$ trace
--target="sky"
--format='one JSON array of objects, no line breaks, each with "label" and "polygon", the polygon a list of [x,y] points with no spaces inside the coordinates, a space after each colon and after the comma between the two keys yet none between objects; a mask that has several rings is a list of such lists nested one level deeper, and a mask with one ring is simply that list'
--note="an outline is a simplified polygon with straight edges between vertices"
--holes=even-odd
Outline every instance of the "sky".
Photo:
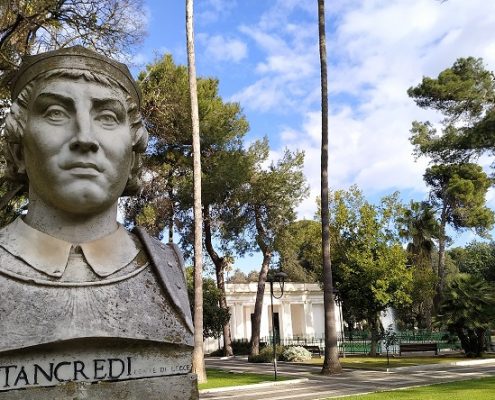
[{"label": "sky", "polygon": [[[483,0],[326,0],[326,13],[330,116],[329,123],[329,180],[332,189],[345,189],[354,184],[358,185],[370,201],[376,202],[383,196],[399,190],[404,201],[426,199],[428,193],[422,178],[428,159],[415,160],[409,139],[412,120],[439,121],[440,115],[418,108],[407,95],[407,89],[420,83],[423,76],[435,77],[458,58],[471,56],[483,58],[487,69],[495,70],[495,2]],[[298,208],[299,218],[312,218],[316,210],[316,197],[319,193],[321,120],[320,111],[320,72],[318,45],[317,0],[195,0],[195,24],[197,76],[211,76],[220,79],[220,95],[226,101],[239,101],[250,125],[245,144],[266,136],[270,139],[271,159],[276,160],[285,148],[305,150],[304,172],[312,193]],[[133,58],[135,73],[164,53],[171,53],[176,63],[186,64],[185,19],[185,1],[145,0],[148,23],[148,36]],[[258,256],[236,261],[235,266],[247,271],[259,268]],[[461,245],[475,238],[472,232],[453,233],[454,245]],[[495,191],[489,190],[488,205],[495,209]],[[482,163],[489,170],[490,159],[483,159]]]}]

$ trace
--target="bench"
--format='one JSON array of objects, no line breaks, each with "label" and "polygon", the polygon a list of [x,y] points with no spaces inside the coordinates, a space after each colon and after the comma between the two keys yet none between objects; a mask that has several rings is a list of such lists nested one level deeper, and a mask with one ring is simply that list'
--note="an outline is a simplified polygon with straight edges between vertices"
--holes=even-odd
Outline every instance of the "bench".
[{"label": "bench", "polygon": [[405,344],[400,344],[399,347],[399,355],[402,355],[402,352],[415,352],[434,351],[436,356],[437,354],[438,356],[438,344],[436,343],[409,343]]},{"label": "bench", "polygon": [[312,357],[320,357],[321,359],[321,349],[319,346],[315,345],[305,345],[301,346],[303,347],[307,350],[312,354]]}]

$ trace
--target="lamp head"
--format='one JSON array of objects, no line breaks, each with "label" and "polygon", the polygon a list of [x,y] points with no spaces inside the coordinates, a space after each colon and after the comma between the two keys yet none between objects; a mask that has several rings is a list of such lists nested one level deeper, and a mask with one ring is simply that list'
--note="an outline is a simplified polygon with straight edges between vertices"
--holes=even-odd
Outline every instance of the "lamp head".
[{"label": "lamp head", "polygon": [[279,271],[274,274],[273,277],[273,278],[275,282],[281,282],[283,283],[288,278],[288,274],[284,272],[279,270]]}]

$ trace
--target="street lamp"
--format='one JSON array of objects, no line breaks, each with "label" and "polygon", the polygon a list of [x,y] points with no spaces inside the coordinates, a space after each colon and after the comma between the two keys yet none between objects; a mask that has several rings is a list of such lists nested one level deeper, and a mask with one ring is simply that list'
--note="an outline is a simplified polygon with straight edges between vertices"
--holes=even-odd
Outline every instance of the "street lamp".
[{"label": "street lamp", "polygon": [[[274,371],[274,379],[277,380],[277,364],[276,349],[275,326],[274,307],[273,303],[273,299],[281,299],[284,293],[284,289],[285,279],[289,276],[281,270],[277,272],[269,275],[267,279],[270,284],[271,309],[272,319],[272,335],[273,349]],[[276,297],[274,293],[273,286],[274,282],[278,282],[280,287],[280,295]]]},{"label": "street lamp", "polygon": [[344,327],[342,311],[342,300],[339,292],[334,286],[333,290],[334,300],[336,305],[337,305],[339,313],[341,335],[342,353],[344,359],[345,357],[345,338]]}]

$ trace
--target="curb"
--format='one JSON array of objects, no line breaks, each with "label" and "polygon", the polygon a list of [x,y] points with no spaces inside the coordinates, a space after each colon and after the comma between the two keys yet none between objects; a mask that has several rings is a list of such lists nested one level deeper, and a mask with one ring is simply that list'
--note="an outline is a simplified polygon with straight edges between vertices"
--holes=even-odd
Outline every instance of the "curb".
[{"label": "curb", "polygon": [[430,364],[401,367],[391,368],[387,368],[385,372],[399,372],[421,370],[430,370],[437,369],[441,368],[445,366],[449,367],[456,366],[465,366],[476,365],[491,364],[495,364],[495,358],[488,358],[490,359],[469,360],[461,361],[457,361],[449,363],[444,363]]},{"label": "curb", "polygon": [[292,379],[283,381],[271,382],[264,382],[256,384],[252,384],[235,386],[231,386],[216,388],[198,390],[200,394],[215,393],[221,392],[236,391],[246,389],[254,389],[270,387],[287,385],[296,384],[308,381],[308,378],[299,378],[297,379]]}]

